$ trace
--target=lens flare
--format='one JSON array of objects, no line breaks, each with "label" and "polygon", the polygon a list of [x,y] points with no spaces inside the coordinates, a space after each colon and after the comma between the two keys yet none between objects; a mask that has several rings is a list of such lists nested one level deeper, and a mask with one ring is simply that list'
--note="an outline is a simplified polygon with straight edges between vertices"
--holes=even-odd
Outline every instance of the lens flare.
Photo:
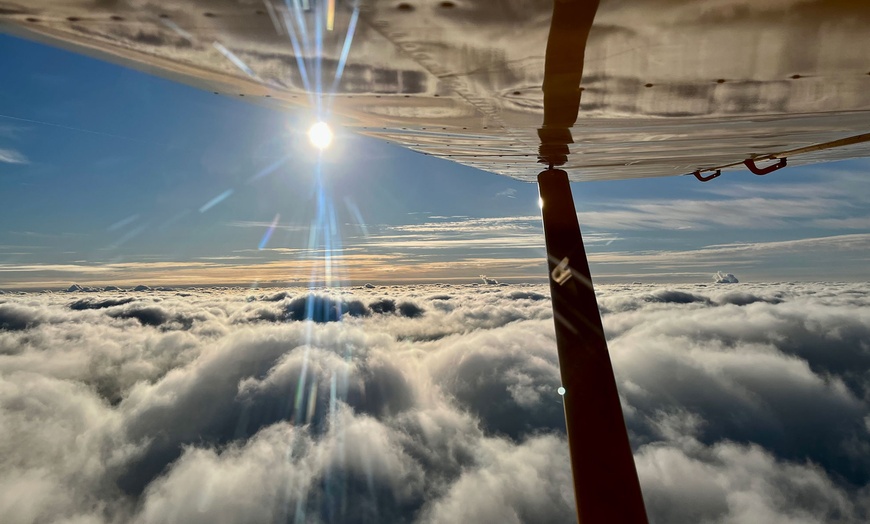
[{"label": "lens flare", "polygon": [[318,122],[311,127],[308,133],[309,141],[318,149],[322,150],[328,147],[332,141],[333,137],[332,129],[324,122]]}]

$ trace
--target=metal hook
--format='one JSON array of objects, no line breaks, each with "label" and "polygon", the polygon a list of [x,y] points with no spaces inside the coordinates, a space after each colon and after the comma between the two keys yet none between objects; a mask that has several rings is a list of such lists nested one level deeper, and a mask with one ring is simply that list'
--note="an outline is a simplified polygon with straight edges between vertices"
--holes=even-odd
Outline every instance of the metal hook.
[{"label": "metal hook", "polygon": [[752,159],[748,159],[743,162],[746,167],[753,173],[756,175],[762,176],[787,166],[787,158],[781,158],[778,163],[769,166],[765,168],[758,168],[754,160]]},{"label": "metal hook", "polygon": [[692,173],[695,177],[697,179],[702,182],[707,182],[716,178],[721,175],[721,170],[716,170],[716,172],[711,175],[707,176],[702,176],[700,170],[696,170],[696,171]]}]

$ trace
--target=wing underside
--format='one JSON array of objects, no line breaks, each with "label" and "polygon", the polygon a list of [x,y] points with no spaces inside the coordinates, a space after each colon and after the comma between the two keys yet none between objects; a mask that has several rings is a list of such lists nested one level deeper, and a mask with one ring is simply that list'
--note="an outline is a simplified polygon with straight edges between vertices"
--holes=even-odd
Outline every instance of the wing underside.
[{"label": "wing underside", "polygon": [[[0,0],[0,28],[8,32],[111,60],[225,95],[280,107],[324,113],[363,134],[378,137],[419,152],[521,179],[532,180],[541,167],[539,154],[543,109],[544,61],[553,10],[552,2],[537,0],[448,1],[236,0],[175,0],[157,4],[141,0]],[[870,2],[835,0],[602,0],[584,50],[579,115],[570,131],[564,168],[575,181],[678,175],[742,167],[745,159],[772,160],[788,156],[790,165],[870,156],[870,31]]]}]

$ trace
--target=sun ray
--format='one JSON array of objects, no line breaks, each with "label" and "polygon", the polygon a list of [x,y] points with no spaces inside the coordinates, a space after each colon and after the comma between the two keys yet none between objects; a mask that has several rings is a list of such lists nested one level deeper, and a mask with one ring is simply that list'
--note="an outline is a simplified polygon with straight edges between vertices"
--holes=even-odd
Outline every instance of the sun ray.
[{"label": "sun ray", "polygon": [[336,70],[334,79],[331,88],[332,93],[336,93],[346,65],[359,17],[359,8],[355,7],[352,13],[349,23],[348,28]]}]

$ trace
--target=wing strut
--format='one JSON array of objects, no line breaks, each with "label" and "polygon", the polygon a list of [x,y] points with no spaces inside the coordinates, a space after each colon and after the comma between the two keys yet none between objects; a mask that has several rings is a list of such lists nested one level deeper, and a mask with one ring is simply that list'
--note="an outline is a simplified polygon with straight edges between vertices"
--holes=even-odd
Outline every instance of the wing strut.
[{"label": "wing strut", "polygon": [[646,524],[647,518],[620,402],[568,178],[565,171],[551,168],[539,173],[538,181],[550,275],[549,280],[554,313],[563,398],[578,517],[580,524]]}]

